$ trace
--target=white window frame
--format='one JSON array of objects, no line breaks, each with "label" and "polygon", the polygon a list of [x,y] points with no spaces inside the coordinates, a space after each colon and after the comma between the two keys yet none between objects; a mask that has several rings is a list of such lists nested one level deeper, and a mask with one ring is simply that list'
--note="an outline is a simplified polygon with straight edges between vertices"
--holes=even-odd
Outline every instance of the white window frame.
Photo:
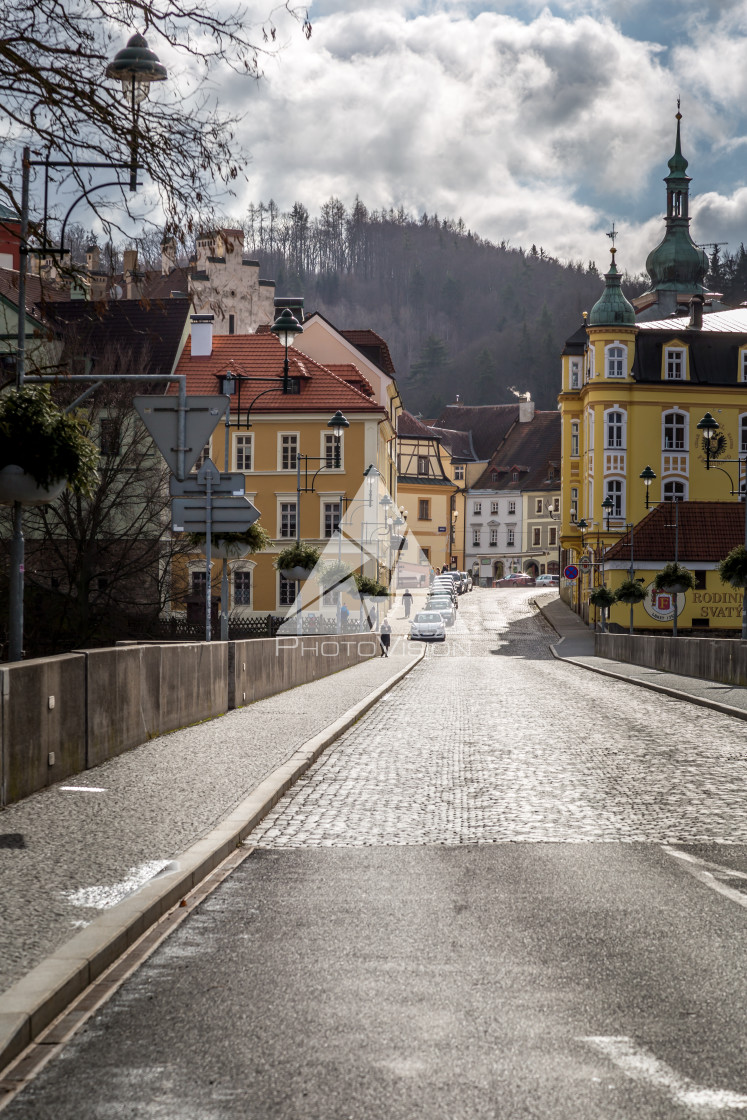
[{"label": "white window frame", "polygon": [[[285,580],[280,571],[277,571],[277,585],[276,600],[278,608],[292,606],[299,594],[299,581]],[[281,596],[281,591],[284,584],[289,585],[293,585],[295,589],[294,598],[289,602],[283,602]]]},{"label": "white window frame", "polygon": [[625,519],[626,499],[626,486],[625,479],[617,478],[605,479],[604,486],[605,501],[608,497],[613,500],[614,508],[610,512],[609,517],[616,520]]},{"label": "white window frame", "polygon": [[[323,497],[320,502],[320,539],[329,540],[334,536],[335,530],[334,520],[337,519],[338,527],[340,522],[340,508],[341,504],[339,500],[330,499],[329,497]],[[332,531],[328,536],[326,531],[327,525],[327,507],[334,507],[334,511],[332,515]]]},{"label": "white window frame", "polygon": [[738,422],[738,429],[740,454],[747,454],[747,413],[743,413],[739,415]]},{"label": "white window frame", "polygon": [[297,501],[295,496],[293,497],[278,497],[277,502],[277,539],[282,540],[296,540],[296,526],[291,533],[283,533],[283,505],[291,506],[295,508],[295,517],[297,520],[299,514]]},{"label": "white window frame", "polygon": [[605,377],[610,378],[623,378],[627,372],[627,347],[621,343],[616,341],[605,346]]},{"label": "white window frame", "polygon": [[578,519],[578,510],[579,492],[577,487],[572,487],[570,493],[570,516],[571,522],[576,522]]},{"label": "white window frame", "polygon": [[322,431],[320,434],[320,456],[325,472],[343,471],[344,467],[344,432],[340,437],[339,445],[340,449],[340,467],[335,467],[334,462],[335,434],[330,431]]},{"label": "white window frame", "polygon": [[300,449],[300,433],[297,431],[279,431],[277,434],[277,471],[285,473],[296,472],[297,467],[295,463],[291,466],[283,467],[283,461],[284,439],[295,439],[295,446],[296,456],[298,456]]},{"label": "white window frame", "polygon": [[571,439],[570,456],[576,459],[579,455],[579,434],[580,426],[578,420],[572,420],[570,427]]},{"label": "white window frame", "polygon": [[[256,562],[247,560],[233,560],[230,571],[231,579],[230,594],[232,607],[235,609],[253,611],[255,580],[254,574],[256,566]],[[248,573],[250,577],[250,597],[248,603],[238,603],[236,599],[235,576],[241,573]]]},{"label": "white window frame", "polygon": [[417,475],[428,477],[430,474],[430,459],[429,455],[417,454]]},{"label": "white window frame", "polygon": [[577,359],[572,359],[570,363],[570,390],[576,390],[580,388],[580,361]]},{"label": "white window frame", "polygon": [[[671,478],[662,481],[661,497],[662,501],[686,501],[688,498],[688,481],[681,479],[675,479]],[[671,495],[671,490],[675,488],[680,488],[682,492],[675,495]]]},{"label": "white window frame", "polygon": [[515,545],[515,530],[512,528],[507,528],[507,545]]},{"label": "white window frame", "polygon": [[482,516],[482,501],[477,501],[473,502],[473,506],[472,511],[473,515],[478,516]]},{"label": "white window frame", "polygon": [[[254,433],[234,433],[233,440],[233,470],[244,473],[248,473],[253,470],[254,460],[254,446],[253,448],[254,437]],[[249,465],[239,465],[239,447],[241,446],[248,451]]]},{"label": "white window frame", "polygon": [[509,500],[508,505],[508,515],[515,515],[516,511],[516,504],[515,500]]},{"label": "white window frame", "polygon": [[491,501],[491,514],[499,514],[499,501]]},{"label": "white window frame", "polygon": [[472,535],[472,543],[473,547],[478,548],[480,547],[481,536],[481,532],[479,528],[473,528]]},{"label": "white window frame", "polygon": [[498,529],[492,526],[489,531],[489,542],[491,546],[497,546],[498,542]]},{"label": "white window frame", "polygon": [[672,380],[681,381],[687,379],[687,348],[680,346],[665,346],[663,359],[664,365],[663,376],[665,380]]},{"label": "white window frame", "polygon": [[212,437],[205,445],[201,451],[195,463],[192,467],[190,473],[197,474],[200,469],[208,458],[212,459],[212,455],[211,451],[212,447]]},{"label": "white window frame", "polygon": [[[624,450],[626,446],[627,413],[622,409],[614,406],[604,411],[604,446],[606,450]],[[612,437],[613,417],[620,420],[614,419],[614,426],[617,433]]]},{"label": "white window frame", "polygon": [[454,477],[455,481],[463,481],[465,477],[465,464],[454,464]]},{"label": "white window frame", "polygon": [[747,347],[740,349],[740,358],[739,379],[742,383],[747,382]]},{"label": "white window frame", "polygon": [[[683,410],[676,408],[672,408],[662,413],[662,427],[661,434],[662,450],[666,452],[686,452],[689,448],[689,413]],[[667,420],[671,417],[675,417],[683,421],[682,425],[677,424],[672,426],[675,434],[680,427],[682,427],[683,435],[683,441],[681,446],[673,443],[672,446],[668,446],[666,433],[667,427]]]}]

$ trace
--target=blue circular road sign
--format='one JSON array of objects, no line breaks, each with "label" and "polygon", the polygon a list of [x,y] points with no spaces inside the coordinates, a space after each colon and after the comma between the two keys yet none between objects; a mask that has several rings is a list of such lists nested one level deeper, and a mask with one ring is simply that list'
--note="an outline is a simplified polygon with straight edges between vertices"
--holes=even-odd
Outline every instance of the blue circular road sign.
[{"label": "blue circular road sign", "polygon": [[574,565],[567,565],[564,570],[564,576],[569,580],[577,580],[579,573],[579,569]]}]

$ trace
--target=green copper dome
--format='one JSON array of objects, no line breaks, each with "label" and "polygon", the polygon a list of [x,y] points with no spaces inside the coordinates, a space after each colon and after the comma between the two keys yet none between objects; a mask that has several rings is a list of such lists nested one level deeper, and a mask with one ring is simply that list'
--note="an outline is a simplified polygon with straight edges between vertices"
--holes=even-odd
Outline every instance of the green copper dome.
[{"label": "green copper dome", "polygon": [[621,279],[615,263],[616,248],[611,248],[612,260],[609,271],[605,275],[605,288],[602,295],[592,308],[588,318],[588,326],[610,326],[635,325],[635,310],[621,290]]},{"label": "green copper dome", "polygon": [[667,215],[665,221],[666,228],[663,240],[649,254],[645,265],[651,280],[651,291],[693,294],[704,293],[704,281],[709,265],[707,254],[693,243],[689,230],[689,186],[690,178],[686,173],[688,162],[681,153],[680,130],[681,113],[677,112],[675,152],[668,162],[670,174],[664,180],[667,186]]}]

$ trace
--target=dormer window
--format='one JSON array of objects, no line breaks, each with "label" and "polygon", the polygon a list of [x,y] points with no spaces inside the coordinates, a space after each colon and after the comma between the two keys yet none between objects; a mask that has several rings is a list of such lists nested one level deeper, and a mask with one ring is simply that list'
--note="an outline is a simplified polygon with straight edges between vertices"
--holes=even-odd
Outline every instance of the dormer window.
[{"label": "dormer window", "polygon": [[492,471],[491,472],[491,481],[495,483],[498,479],[498,472],[494,470]]},{"label": "dormer window", "polygon": [[684,380],[686,368],[686,352],[684,348],[666,347],[664,353],[664,375],[667,380]]},{"label": "dormer window", "polygon": [[518,481],[519,477],[519,472],[515,470],[513,471],[512,472],[512,481]]}]

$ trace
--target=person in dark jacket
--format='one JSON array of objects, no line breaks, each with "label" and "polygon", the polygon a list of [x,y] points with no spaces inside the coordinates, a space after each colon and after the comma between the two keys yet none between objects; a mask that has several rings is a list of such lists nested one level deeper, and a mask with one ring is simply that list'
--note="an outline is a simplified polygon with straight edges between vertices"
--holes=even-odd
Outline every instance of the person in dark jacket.
[{"label": "person in dark jacket", "polygon": [[402,597],[402,601],[405,612],[405,617],[409,618],[413,601],[413,597],[409,589],[406,589]]},{"label": "person in dark jacket", "polygon": [[382,651],[380,656],[388,657],[391,637],[391,627],[387,620],[385,619],[380,628],[380,640]]}]

